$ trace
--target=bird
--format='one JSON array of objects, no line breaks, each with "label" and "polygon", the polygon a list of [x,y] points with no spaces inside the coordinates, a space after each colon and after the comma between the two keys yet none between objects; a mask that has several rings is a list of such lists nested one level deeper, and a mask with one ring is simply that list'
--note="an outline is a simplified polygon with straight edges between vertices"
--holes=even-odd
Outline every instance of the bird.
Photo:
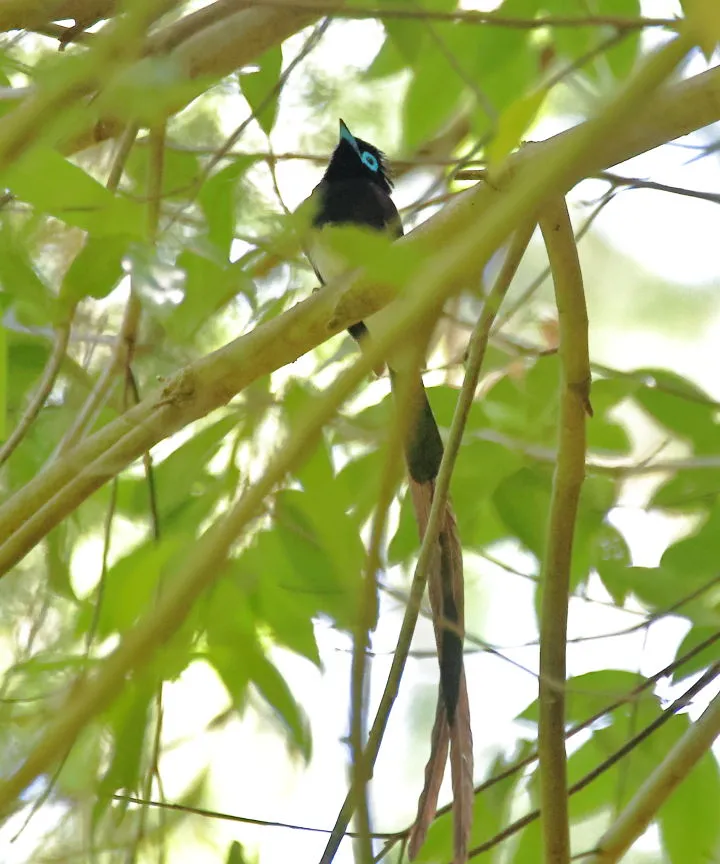
[{"label": "bird", "polygon": [[[454,864],[464,864],[467,858],[473,799],[472,737],[463,658],[464,619],[462,553],[454,514],[449,500],[442,518],[434,564],[428,576],[428,591],[431,603],[440,669],[440,685],[429,761],[408,848],[411,859],[419,852],[436,811],[438,796],[450,750],[453,796],[454,842]],[[348,265],[322,241],[324,228],[336,226],[356,226],[383,232],[395,239],[403,235],[402,221],[391,196],[393,184],[386,157],[378,148],[353,134],[341,118],[339,125],[339,138],[323,176],[307,201],[312,227],[305,251],[321,286],[348,271]],[[387,362],[392,389],[396,393],[404,387],[410,416],[403,443],[408,472],[408,482],[420,536],[424,535],[443,451],[442,438],[423,383],[416,352],[399,347],[388,354]],[[358,321],[347,329],[360,346],[371,337],[385,309],[363,321]]]}]

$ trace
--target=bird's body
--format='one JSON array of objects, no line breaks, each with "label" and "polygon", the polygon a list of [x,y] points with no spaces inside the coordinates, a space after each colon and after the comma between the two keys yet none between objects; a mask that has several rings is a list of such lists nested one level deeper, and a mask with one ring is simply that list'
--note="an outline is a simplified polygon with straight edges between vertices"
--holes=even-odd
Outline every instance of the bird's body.
[{"label": "bird's body", "polygon": [[[311,240],[308,255],[318,277],[323,284],[347,271],[347,265],[341,258],[330,251],[322,241],[322,229],[329,226],[355,225],[389,233],[397,238],[403,234],[400,216],[390,196],[392,184],[387,175],[384,157],[380,151],[361,139],[355,139],[341,120],[341,137],[327,170],[321,181],[314,189],[310,200],[313,206],[312,226],[316,229]],[[357,342],[366,336],[374,322],[382,320],[373,316],[368,322],[359,322],[348,329]],[[361,153],[366,153],[369,164],[362,162]]]},{"label": "bird's body", "polygon": [[[433,816],[450,743],[455,805],[455,864],[461,864],[466,858],[472,803],[472,741],[462,655],[463,612],[462,557],[453,513],[448,503],[438,539],[437,567],[428,579],[440,664],[441,686],[430,761],[426,770],[426,785],[421,797],[415,835],[410,844],[411,854],[417,852]],[[340,139],[322,179],[311,195],[313,230],[307,253],[321,284],[347,273],[348,265],[323,242],[323,229],[329,226],[356,226],[385,232],[397,239],[403,232],[400,216],[390,196],[392,185],[383,154],[372,145],[352,135],[346,125],[340,120]],[[443,451],[442,440],[423,385],[413,333],[399,342],[387,357],[393,389],[404,392],[409,414],[405,439],[405,451],[413,503],[421,536],[424,532]],[[374,315],[349,327],[349,332],[362,345],[394,310],[391,304]]]}]

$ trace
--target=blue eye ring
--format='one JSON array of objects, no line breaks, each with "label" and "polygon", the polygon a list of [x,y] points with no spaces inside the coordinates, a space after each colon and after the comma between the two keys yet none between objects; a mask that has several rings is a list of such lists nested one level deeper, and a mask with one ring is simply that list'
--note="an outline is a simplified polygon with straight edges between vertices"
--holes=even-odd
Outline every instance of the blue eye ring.
[{"label": "blue eye ring", "polygon": [[378,160],[372,153],[366,151],[362,153],[361,160],[365,166],[369,168],[372,172],[377,172],[379,167]]}]

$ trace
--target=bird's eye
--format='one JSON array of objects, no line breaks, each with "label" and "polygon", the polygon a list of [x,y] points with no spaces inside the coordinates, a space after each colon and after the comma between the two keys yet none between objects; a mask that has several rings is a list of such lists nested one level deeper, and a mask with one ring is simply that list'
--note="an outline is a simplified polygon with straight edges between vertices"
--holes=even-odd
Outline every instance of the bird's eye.
[{"label": "bird's eye", "polygon": [[365,166],[369,168],[371,171],[376,172],[378,169],[378,161],[376,157],[368,151],[362,152],[361,160]]}]

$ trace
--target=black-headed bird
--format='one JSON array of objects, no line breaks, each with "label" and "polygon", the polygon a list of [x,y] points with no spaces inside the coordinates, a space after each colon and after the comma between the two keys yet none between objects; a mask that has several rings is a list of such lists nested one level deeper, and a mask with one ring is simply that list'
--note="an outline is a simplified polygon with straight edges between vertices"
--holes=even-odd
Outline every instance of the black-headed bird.
[{"label": "black-headed bird", "polygon": [[[466,862],[473,803],[473,758],[468,699],[463,663],[464,608],[462,554],[454,516],[449,501],[442,518],[437,551],[428,581],[440,667],[440,688],[425,781],[408,847],[411,859],[419,851],[435,812],[449,749],[454,797],[454,864]],[[390,196],[393,187],[385,157],[376,147],[353,135],[341,119],[340,138],[323,177],[309,198],[313,230],[306,251],[317,277],[324,284],[348,271],[348,264],[322,240],[325,226],[357,226],[385,232],[396,238],[404,234],[400,216]],[[416,350],[403,350],[402,344],[391,351],[387,359],[393,390],[404,390],[411,411],[404,443],[411,495],[421,537],[425,531],[443,450],[439,430],[424,388]],[[366,338],[372,338],[373,328],[389,310],[382,310],[365,321],[357,321],[348,330],[361,345]]]}]

